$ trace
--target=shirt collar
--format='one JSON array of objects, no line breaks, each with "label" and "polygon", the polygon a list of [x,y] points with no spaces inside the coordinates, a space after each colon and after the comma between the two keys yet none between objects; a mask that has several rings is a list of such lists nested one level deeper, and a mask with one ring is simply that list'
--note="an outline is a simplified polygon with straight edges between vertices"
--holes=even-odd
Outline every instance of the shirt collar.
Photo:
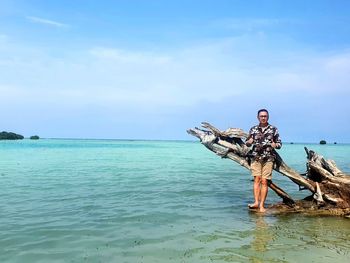
[{"label": "shirt collar", "polygon": [[259,125],[261,124],[258,125],[258,129],[259,128],[262,130],[266,130],[270,125],[271,124],[267,123],[267,126],[263,127]]}]

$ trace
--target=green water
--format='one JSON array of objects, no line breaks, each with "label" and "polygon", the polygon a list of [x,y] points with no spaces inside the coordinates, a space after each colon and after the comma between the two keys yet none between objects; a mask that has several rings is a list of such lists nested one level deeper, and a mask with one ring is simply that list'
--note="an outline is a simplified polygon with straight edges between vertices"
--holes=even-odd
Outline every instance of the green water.
[{"label": "green water", "polygon": [[[350,220],[338,217],[307,217],[299,215],[281,216],[269,215],[261,216],[247,211],[247,204],[252,201],[252,184],[249,172],[232,161],[219,158],[197,142],[93,140],[44,140],[0,141],[0,180],[1,184],[0,199],[0,262],[296,262],[348,262],[350,254]],[[305,145],[334,160],[344,171],[350,172],[350,145]],[[286,145],[279,151],[286,162],[300,172],[305,171],[305,158],[304,145]],[[283,176],[274,173],[273,180],[294,197],[304,197],[307,192],[299,192],[296,186]],[[267,202],[271,204],[280,200],[271,190]]]}]

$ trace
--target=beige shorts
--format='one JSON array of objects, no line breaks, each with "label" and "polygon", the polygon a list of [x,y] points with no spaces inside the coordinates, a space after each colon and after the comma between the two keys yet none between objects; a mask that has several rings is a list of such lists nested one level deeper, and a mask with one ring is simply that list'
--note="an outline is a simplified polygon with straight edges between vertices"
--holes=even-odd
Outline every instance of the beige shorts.
[{"label": "beige shorts", "polygon": [[273,164],[275,164],[271,161],[265,162],[254,161],[251,165],[251,169],[252,175],[253,177],[257,176],[270,180],[272,179]]}]

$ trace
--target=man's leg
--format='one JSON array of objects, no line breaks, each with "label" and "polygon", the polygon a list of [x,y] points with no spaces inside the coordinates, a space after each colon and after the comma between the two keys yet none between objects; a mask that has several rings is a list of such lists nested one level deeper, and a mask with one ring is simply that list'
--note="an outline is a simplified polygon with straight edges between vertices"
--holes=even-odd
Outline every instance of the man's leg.
[{"label": "man's leg", "polygon": [[269,162],[264,163],[262,166],[262,176],[261,181],[260,200],[259,210],[260,212],[264,212],[266,211],[265,206],[264,208],[266,198],[268,193],[268,180],[271,180],[272,176],[273,164],[274,163],[269,161]]},{"label": "man's leg", "polygon": [[251,203],[250,208],[257,208],[259,207],[260,191],[261,191],[260,189],[261,177],[259,176],[255,176],[254,179],[253,194],[254,192],[254,204],[252,204]]},{"label": "man's leg", "polygon": [[261,178],[261,182],[260,197],[260,201],[259,210],[260,212],[264,212],[267,210],[264,207],[264,206],[268,191],[268,187],[267,180],[266,178]]},{"label": "man's leg", "polygon": [[248,204],[249,208],[258,208],[259,206],[260,190],[261,176],[262,170],[262,166],[260,162],[258,162],[254,161],[251,165],[251,168],[252,176],[254,176],[253,194],[254,194],[254,203],[252,204]]}]

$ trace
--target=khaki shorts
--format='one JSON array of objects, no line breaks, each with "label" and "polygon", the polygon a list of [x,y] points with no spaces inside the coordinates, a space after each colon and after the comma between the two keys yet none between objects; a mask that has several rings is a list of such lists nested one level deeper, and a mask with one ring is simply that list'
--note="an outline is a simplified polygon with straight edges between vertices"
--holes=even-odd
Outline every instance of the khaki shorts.
[{"label": "khaki shorts", "polygon": [[252,175],[253,177],[257,176],[270,180],[272,179],[273,164],[275,164],[271,161],[265,162],[254,161],[251,165],[251,169]]}]

